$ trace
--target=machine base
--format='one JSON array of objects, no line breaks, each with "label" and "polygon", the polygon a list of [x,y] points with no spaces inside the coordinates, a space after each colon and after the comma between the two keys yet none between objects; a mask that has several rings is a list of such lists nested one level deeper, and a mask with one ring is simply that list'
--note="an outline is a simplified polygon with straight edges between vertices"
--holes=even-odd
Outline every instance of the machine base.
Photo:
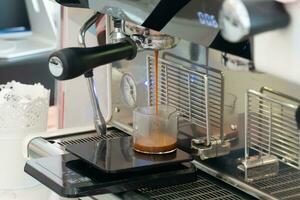
[{"label": "machine base", "polygon": [[64,155],[40,158],[28,161],[25,166],[25,172],[27,173],[48,187],[62,197],[67,197],[71,198],[87,196],[109,193],[117,193],[135,190],[142,187],[149,187],[157,185],[170,185],[193,181],[196,179],[196,168],[189,163],[169,165],[159,168],[151,169],[135,172],[128,172],[113,174],[108,174],[103,172],[84,161],[70,154],[64,154]]}]

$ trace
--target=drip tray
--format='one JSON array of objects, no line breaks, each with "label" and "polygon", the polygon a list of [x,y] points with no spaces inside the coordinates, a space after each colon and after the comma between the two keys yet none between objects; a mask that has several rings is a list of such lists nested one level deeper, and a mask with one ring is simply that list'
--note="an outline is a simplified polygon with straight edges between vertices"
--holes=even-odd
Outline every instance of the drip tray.
[{"label": "drip tray", "polygon": [[159,168],[180,163],[192,161],[192,157],[188,154],[179,149],[174,152],[166,154],[160,155],[151,155],[147,154],[139,153],[133,150],[132,143],[132,137],[123,137],[115,138],[111,139],[101,140],[97,142],[91,142],[79,144],[67,145],[66,150],[82,159],[95,167],[105,173],[113,173],[132,172],[144,170],[147,170],[151,168]]},{"label": "drip tray", "polygon": [[67,197],[71,198],[87,196],[109,193],[117,193],[135,190],[142,187],[151,187],[160,184],[170,185],[193,181],[196,179],[196,172],[194,167],[189,163],[175,163],[172,165],[168,165],[158,168],[148,168],[141,171],[129,172],[128,171],[115,174],[109,174],[102,171],[71,154],[65,154],[63,155],[34,159],[27,162],[25,166],[25,172],[27,173],[48,187],[62,197]]}]

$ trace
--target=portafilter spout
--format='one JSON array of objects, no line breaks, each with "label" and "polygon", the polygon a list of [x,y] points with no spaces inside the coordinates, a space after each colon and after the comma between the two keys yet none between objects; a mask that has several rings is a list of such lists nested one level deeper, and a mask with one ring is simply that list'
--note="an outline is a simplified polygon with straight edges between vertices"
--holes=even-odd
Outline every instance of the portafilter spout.
[{"label": "portafilter spout", "polygon": [[124,59],[130,60],[135,58],[137,53],[137,47],[135,43],[129,38],[122,38],[118,42],[101,46],[87,48],[85,42],[85,34],[88,29],[102,16],[100,13],[96,13],[90,18],[86,22],[80,30],[79,39],[79,45],[82,47],[74,48],[66,48],[55,52],[50,56],[49,61],[49,69],[51,74],[58,80],[67,80],[75,78],[83,74],[87,79],[92,107],[93,108],[94,122],[97,133],[102,134],[106,134],[106,123],[100,108],[98,98],[96,91],[95,82],[93,76],[93,69],[99,66],[107,64],[116,61]]}]

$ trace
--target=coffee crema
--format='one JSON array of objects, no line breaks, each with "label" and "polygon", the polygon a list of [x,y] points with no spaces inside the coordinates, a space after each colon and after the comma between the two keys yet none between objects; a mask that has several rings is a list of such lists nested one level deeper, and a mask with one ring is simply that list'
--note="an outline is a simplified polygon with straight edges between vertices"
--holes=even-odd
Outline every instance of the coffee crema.
[{"label": "coffee crema", "polygon": [[159,132],[161,133],[152,133],[146,136],[135,138],[134,145],[134,149],[139,152],[147,153],[151,153],[156,154],[169,152],[175,150],[176,148],[177,139],[168,135],[168,134]]}]

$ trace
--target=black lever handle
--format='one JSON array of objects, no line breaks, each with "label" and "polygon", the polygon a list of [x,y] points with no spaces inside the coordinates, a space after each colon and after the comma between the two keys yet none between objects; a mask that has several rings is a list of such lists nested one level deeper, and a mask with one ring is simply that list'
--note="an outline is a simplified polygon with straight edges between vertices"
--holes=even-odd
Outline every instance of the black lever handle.
[{"label": "black lever handle", "polygon": [[66,80],[74,78],[84,74],[92,69],[105,64],[120,60],[125,59],[129,60],[134,59],[137,53],[137,46],[131,39],[127,39],[121,42],[97,47],[87,48],[68,48],[57,51],[50,56],[49,61],[49,68],[50,72],[56,79],[61,80]]},{"label": "black lever handle", "polygon": [[298,129],[300,130],[300,106],[299,106],[296,111],[295,116],[296,121]]},{"label": "black lever handle", "polygon": [[219,18],[221,32],[224,38],[231,42],[238,42],[247,38],[254,35],[276,29],[283,28],[289,25],[290,17],[284,6],[280,3],[273,0],[225,0],[222,6]]}]

